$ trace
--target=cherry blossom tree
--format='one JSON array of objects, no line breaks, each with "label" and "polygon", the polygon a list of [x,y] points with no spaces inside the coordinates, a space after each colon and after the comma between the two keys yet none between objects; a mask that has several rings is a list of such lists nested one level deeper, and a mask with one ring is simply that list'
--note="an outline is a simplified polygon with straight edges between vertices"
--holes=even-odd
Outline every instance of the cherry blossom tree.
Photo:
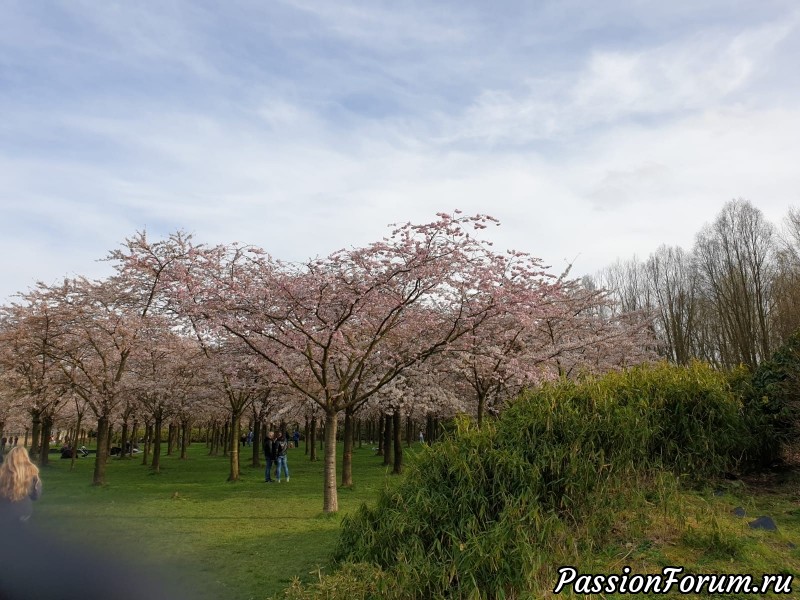
[{"label": "cherry blossom tree", "polygon": [[67,279],[60,285],[48,287],[39,285],[40,292],[53,309],[59,332],[52,345],[54,356],[71,389],[85,400],[97,419],[97,451],[93,476],[93,485],[104,485],[108,452],[108,440],[110,424],[116,410],[126,397],[125,382],[129,360],[137,344],[139,335],[153,298],[143,297],[123,279],[113,277],[102,281],[92,281],[85,278]]},{"label": "cherry blossom tree", "polygon": [[579,280],[571,280],[564,283],[563,292],[553,305],[552,310],[539,324],[535,350],[542,364],[549,368],[551,376],[568,377],[586,373],[600,373],[654,360],[656,343],[653,334],[651,314],[645,311],[619,311],[610,293],[606,289],[592,287]]},{"label": "cherry blossom tree", "polygon": [[140,332],[139,342],[129,360],[128,368],[130,372],[126,387],[127,396],[136,399],[139,411],[146,417],[145,422],[152,423],[152,455],[150,467],[157,474],[160,470],[162,434],[164,422],[177,415],[186,415],[190,408],[202,375],[203,358],[199,347],[192,339],[173,331],[168,321],[164,317],[151,315]]},{"label": "cherry blossom tree", "polygon": [[31,458],[38,459],[42,466],[48,462],[50,436],[55,416],[62,405],[67,384],[52,351],[54,342],[60,331],[52,307],[39,292],[34,291],[23,297],[23,303],[0,307],[0,361],[11,397],[26,407],[32,422]]},{"label": "cherry blossom tree", "polygon": [[[222,388],[228,398],[233,442],[231,480],[238,478],[238,419],[272,379],[263,375],[268,365],[278,376],[279,383],[293,390],[299,408],[305,401],[315,404],[323,415],[325,436],[324,511],[337,511],[336,440],[340,415],[344,417],[343,486],[352,483],[351,462],[355,415],[374,398],[390,396],[390,384],[423,372],[431,359],[438,356],[473,389],[479,422],[488,403],[511,396],[524,385],[581,369],[599,369],[637,359],[609,348],[632,348],[637,325],[609,318],[602,312],[604,294],[549,275],[539,260],[518,252],[498,254],[471,232],[497,222],[488,216],[467,216],[440,214],[432,224],[397,226],[387,238],[364,247],[344,250],[300,264],[278,261],[259,248],[234,244],[209,247],[195,244],[182,233],[152,244],[141,233],[126,242],[125,249],[114,254],[119,276],[140,290],[148,290],[152,303],[189,327],[221,375]],[[398,423],[411,408],[407,401],[393,403],[389,410]]]},{"label": "cherry blossom tree", "polygon": [[[336,437],[339,414],[365,401],[407,369],[423,361],[477,327],[497,309],[492,295],[484,292],[494,285],[489,248],[467,232],[469,228],[482,229],[495,221],[487,216],[466,217],[441,214],[437,221],[424,225],[401,225],[387,238],[363,248],[338,251],[326,258],[297,265],[277,261],[256,248],[238,246],[186,247],[186,240],[175,237],[169,255],[186,257],[170,270],[169,282],[164,287],[185,317],[202,322],[207,332],[222,330],[242,341],[254,354],[275,367],[298,393],[319,405],[325,416],[325,456],[324,511],[338,511],[336,484]],[[140,270],[154,251],[151,245],[123,258],[128,269]]]}]

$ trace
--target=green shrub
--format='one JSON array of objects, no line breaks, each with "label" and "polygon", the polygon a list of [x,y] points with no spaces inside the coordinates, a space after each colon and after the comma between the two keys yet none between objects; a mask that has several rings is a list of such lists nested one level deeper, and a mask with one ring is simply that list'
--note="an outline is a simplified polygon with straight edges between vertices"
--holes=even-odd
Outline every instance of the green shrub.
[{"label": "green shrub", "polygon": [[800,414],[800,332],[796,332],[773,355],[769,360],[763,362],[753,374],[751,386],[745,396],[748,424],[757,437],[752,459],[756,464],[763,465],[769,464],[780,457],[782,446],[788,441],[797,437],[799,432],[798,421]]},{"label": "green shrub", "polygon": [[698,362],[685,368],[660,364],[575,382],[560,382],[526,393],[495,422],[478,431],[467,419],[457,420],[454,431],[438,444],[424,450],[399,487],[382,495],[374,507],[365,506],[345,519],[333,559],[341,565],[368,563],[389,576],[405,598],[523,598],[555,580],[555,567],[584,559],[616,529],[644,521],[653,501],[669,495],[670,476],[701,478],[719,474],[735,465],[750,443],[740,399],[732,392],[728,377]]}]

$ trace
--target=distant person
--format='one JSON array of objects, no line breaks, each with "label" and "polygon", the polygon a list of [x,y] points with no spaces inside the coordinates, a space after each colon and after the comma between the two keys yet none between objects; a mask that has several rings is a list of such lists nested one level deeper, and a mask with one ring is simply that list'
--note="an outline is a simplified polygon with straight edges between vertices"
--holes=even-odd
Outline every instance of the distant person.
[{"label": "distant person", "polygon": [[424,434],[421,430],[419,433],[419,442],[421,443],[425,443]]},{"label": "distant person", "polygon": [[265,482],[272,482],[272,478],[271,476],[273,464],[276,464],[273,445],[274,445],[274,432],[270,431],[265,438],[263,444],[263,449],[266,461]]},{"label": "distant person", "polygon": [[276,474],[276,479],[279,484],[281,481],[281,466],[283,470],[286,477],[286,482],[289,482],[289,473],[287,461],[287,457],[288,443],[285,435],[282,431],[273,445],[273,453],[277,463]]},{"label": "distant person", "polygon": [[293,436],[294,447],[297,448],[299,447],[300,435],[299,429],[295,429]]},{"label": "distant person", "polygon": [[30,460],[27,449],[21,446],[16,446],[7,453],[4,461],[0,467],[0,519],[3,523],[28,521],[33,511],[32,501],[38,499],[43,491],[38,467]]},{"label": "distant person", "polygon": [[60,453],[61,451],[61,459],[70,459],[73,457],[74,453],[70,445],[65,443],[61,448]]}]

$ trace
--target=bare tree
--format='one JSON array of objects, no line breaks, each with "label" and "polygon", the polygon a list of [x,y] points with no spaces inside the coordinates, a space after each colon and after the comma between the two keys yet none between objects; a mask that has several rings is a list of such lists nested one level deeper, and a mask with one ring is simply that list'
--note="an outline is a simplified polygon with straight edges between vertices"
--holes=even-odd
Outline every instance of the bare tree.
[{"label": "bare tree", "polygon": [[698,314],[698,279],[692,263],[691,256],[679,247],[670,247],[663,245],[647,259],[644,269],[646,274],[648,287],[655,302],[656,332],[659,342],[659,352],[670,360],[679,364],[687,364],[697,353],[696,329]]},{"label": "bare tree", "polygon": [[770,353],[773,347],[769,319],[771,308],[771,289],[775,276],[774,228],[752,204],[743,200],[735,200],[727,203],[714,223],[705,227],[697,236],[695,248],[696,264],[705,295],[714,302],[714,316],[718,321],[718,362],[727,367],[741,362],[753,368]]},{"label": "bare tree", "polygon": [[773,302],[772,325],[777,344],[784,344],[792,334],[800,329],[800,313],[797,309],[800,304],[800,210],[796,208],[791,208],[784,222],[783,230],[779,238],[776,255],[777,271],[776,277],[773,283]]}]

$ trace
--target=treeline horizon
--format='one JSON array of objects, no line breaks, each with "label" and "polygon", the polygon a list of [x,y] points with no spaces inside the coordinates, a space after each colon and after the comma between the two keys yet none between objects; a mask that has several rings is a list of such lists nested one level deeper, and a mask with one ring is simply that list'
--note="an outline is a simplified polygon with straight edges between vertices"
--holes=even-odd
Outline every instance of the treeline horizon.
[{"label": "treeline horizon", "polygon": [[713,222],[707,224],[697,232],[693,246],[689,249],[663,244],[643,260],[635,256],[619,260],[586,279],[587,284],[609,289],[622,313],[645,313],[651,320],[658,355],[672,362],[685,365],[695,359],[706,361],[719,368],[731,368],[742,364],[753,370],[766,360],[800,327],[800,209],[790,208],[781,228],[769,222],[761,211],[747,200],[735,199],[726,203]]}]

